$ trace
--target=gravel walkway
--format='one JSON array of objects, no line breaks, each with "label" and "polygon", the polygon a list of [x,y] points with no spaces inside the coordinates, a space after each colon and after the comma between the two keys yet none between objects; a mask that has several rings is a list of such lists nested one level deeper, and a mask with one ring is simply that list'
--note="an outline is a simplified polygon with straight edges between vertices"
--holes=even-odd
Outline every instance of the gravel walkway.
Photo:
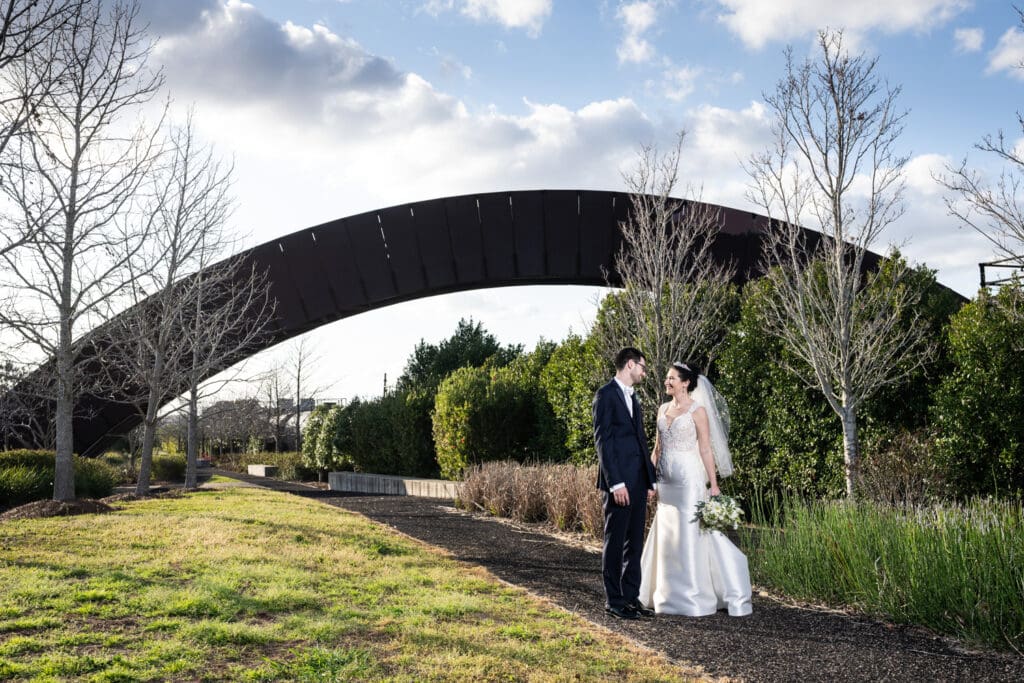
[{"label": "gravel walkway", "polygon": [[459,560],[484,567],[499,578],[544,597],[566,609],[666,655],[673,660],[700,666],[710,675],[754,681],[826,680],[836,683],[843,681],[1024,681],[1024,657],[968,649],[953,640],[938,637],[928,631],[830,611],[789,606],[762,595],[754,595],[754,615],[732,619],[723,612],[701,618],[663,616],[637,621],[614,620],[604,614],[599,552],[588,546],[531,528],[460,512],[444,501],[404,496],[355,495],[321,490],[303,485],[221,471],[216,472],[246,483],[293,493],[361,514],[447,552]]}]

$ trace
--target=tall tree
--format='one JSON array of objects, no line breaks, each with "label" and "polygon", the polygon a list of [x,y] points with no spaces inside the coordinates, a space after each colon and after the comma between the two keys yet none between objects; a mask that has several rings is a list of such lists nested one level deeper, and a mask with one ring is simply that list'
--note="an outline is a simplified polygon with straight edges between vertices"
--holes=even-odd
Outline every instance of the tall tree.
[{"label": "tall tree", "polygon": [[[188,387],[192,369],[192,345],[202,341],[182,331],[195,315],[211,316],[212,310],[196,311],[197,301],[212,284],[198,275],[200,268],[230,247],[225,227],[232,207],[229,194],[231,169],[216,159],[211,151],[197,141],[191,112],[181,128],[172,129],[167,145],[167,161],[154,173],[149,202],[140,213],[139,219],[148,223],[146,244],[128,262],[128,268],[137,271],[126,294],[131,306],[104,327],[102,363],[108,370],[108,385],[116,384],[115,397],[136,407],[144,422],[136,494],[148,494],[153,453],[161,408]],[[209,297],[204,309],[223,304]]]},{"label": "tall tree", "polygon": [[[773,119],[773,146],[752,158],[747,168],[752,181],[749,197],[772,218],[764,239],[763,260],[772,291],[763,308],[767,329],[781,340],[796,360],[787,368],[823,395],[842,423],[847,496],[853,497],[858,455],[857,411],[865,399],[883,386],[899,383],[918,369],[927,356],[926,326],[913,324],[920,290],[913,286],[912,269],[902,261],[894,265],[883,282],[876,273],[865,275],[865,258],[885,228],[902,214],[903,171],[907,158],[896,150],[906,114],[896,106],[900,88],[889,87],[876,72],[877,60],[851,54],[844,48],[842,31],[821,31],[818,36],[819,58],[795,62],[791,47],[786,52],[786,73],[766,100]],[[822,236],[808,239],[804,224],[819,228]]]},{"label": "tall tree", "polygon": [[[1001,168],[994,180],[990,180],[985,173],[969,165],[966,157],[956,166],[946,166],[946,173],[936,178],[951,194],[945,200],[949,213],[988,239],[993,245],[1003,264],[1020,270],[1024,268],[1024,154],[1017,138],[1009,138],[1000,130],[994,135],[988,134],[974,147],[1000,164]],[[1006,305],[1018,306],[1018,297],[1011,297],[1005,300],[997,296],[993,301]],[[1016,308],[1009,311],[1015,318],[1024,319],[1024,310]],[[1024,115],[1018,110],[1017,119],[1022,133],[1024,133]],[[1020,21],[1024,25],[1024,10],[1018,9]],[[1017,67],[1024,69],[1024,61]]]},{"label": "tall tree", "polygon": [[[711,250],[721,226],[721,217],[714,207],[701,203],[699,188],[688,188],[695,198],[687,202],[673,197],[680,185],[679,165],[686,132],[679,133],[672,149],[665,153],[652,146],[641,147],[635,167],[622,176],[631,194],[632,208],[630,219],[622,224],[623,246],[615,258],[615,266],[624,288],[611,295],[591,333],[599,354],[610,360],[621,346],[634,345],[643,350],[656,379],[673,361],[696,361],[708,366],[722,340],[737,297],[731,282],[734,266],[715,260]],[[637,388],[649,406],[659,403],[660,381],[650,381]]]},{"label": "tall tree", "polygon": [[26,68],[31,74],[56,68],[61,75],[60,86],[47,91],[8,148],[12,160],[3,166],[2,191],[8,195],[20,221],[39,227],[25,247],[3,254],[2,284],[19,294],[17,303],[0,311],[0,322],[18,334],[24,345],[35,348],[38,355],[54,359],[56,382],[55,392],[56,460],[54,499],[74,499],[72,417],[77,394],[75,336],[82,323],[98,323],[108,302],[123,294],[136,274],[125,266],[145,242],[138,223],[126,219],[133,211],[144,182],[159,155],[158,127],[126,120],[156,95],[163,82],[162,75],[146,68],[152,44],[137,20],[138,4],[114,5],[96,1],[80,3],[66,24],[28,55]]}]

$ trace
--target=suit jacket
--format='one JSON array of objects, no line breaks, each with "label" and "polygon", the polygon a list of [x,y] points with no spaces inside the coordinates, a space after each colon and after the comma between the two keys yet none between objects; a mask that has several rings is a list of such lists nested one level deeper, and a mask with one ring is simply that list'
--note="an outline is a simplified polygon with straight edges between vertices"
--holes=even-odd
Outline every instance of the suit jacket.
[{"label": "suit jacket", "polygon": [[618,483],[625,483],[630,489],[642,484],[647,488],[653,488],[655,474],[644,432],[639,402],[633,396],[633,416],[631,417],[622,391],[617,382],[613,379],[596,392],[593,402],[594,437],[599,466],[597,488],[606,491]]}]

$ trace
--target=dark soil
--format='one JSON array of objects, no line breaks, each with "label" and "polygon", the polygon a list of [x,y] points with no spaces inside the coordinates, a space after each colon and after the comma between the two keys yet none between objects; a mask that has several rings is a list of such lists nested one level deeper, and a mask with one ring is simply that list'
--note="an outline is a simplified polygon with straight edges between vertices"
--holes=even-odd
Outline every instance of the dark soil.
[{"label": "dark soil", "polygon": [[221,471],[225,475],[253,484],[313,498],[361,514],[413,538],[445,550],[455,558],[485,568],[504,581],[519,586],[589,620],[668,656],[672,660],[702,667],[710,675],[757,681],[1024,681],[1024,657],[972,648],[921,628],[886,623],[860,615],[787,604],[755,590],[753,615],[735,619],[722,612],[703,618],[663,616],[637,621],[621,621],[604,615],[599,551],[590,545],[534,527],[512,524],[455,510],[449,502],[414,497],[346,494],[280,481]]},{"label": "dark soil", "polygon": [[4,511],[0,516],[0,521],[7,520],[37,518],[86,514],[96,514],[110,512],[118,508],[111,504],[153,497],[177,497],[185,494],[181,489],[170,489],[165,486],[150,487],[149,496],[140,496],[131,492],[122,492],[96,500],[90,499],[78,499],[67,501],[57,501],[50,499],[35,501]]},{"label": "dark soil", "polygon": [[89,499],[80,499],[69,501],[57,501],[49,499],[32,502],[9,510],[0,515],[0,521],[22,519],[85,514],[92,514],[109,512],[115,509],[103,502]]}]

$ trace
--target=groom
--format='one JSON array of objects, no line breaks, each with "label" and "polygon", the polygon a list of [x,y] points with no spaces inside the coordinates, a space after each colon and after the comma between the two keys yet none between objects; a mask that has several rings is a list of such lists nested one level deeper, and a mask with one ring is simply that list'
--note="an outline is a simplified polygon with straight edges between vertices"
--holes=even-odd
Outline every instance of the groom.
[{"label": "groom", "polygon": [[615,359],[616,376],[596,392],[593,403],[594,436],[599,465],[597,487],[604,492],[604,544],[602,558],[603,579],[606,593],[606,613],[618,618],[629,619],[653,615],[653,611],[645,608],[638,602],[641,574],[640,567],[647,502],[654,493],[655,473],[648,452],[639,401],[634,395],[633,386],[644,378],[647,369],[644,354],[636,348],[628,347],[618,352]]}]

